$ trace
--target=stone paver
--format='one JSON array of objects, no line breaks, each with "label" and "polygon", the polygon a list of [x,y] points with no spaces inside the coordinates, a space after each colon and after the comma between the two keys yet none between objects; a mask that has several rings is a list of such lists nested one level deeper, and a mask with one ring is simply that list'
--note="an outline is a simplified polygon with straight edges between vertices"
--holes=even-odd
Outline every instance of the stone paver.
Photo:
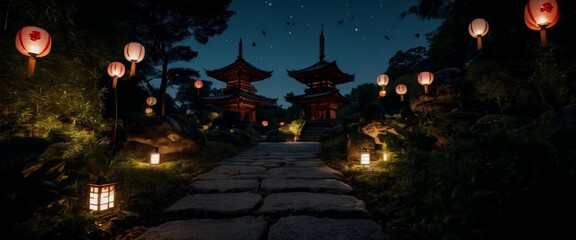
[{"label": "stone paver", "polygon": [[319,159],[320,143],[314,142],[290,143],[278,143],[263,142],[233,157],[223,160],[213,169],[196,177],[188,189],[191,194],[179,200],[164,210],[166,213],[177,212],[184,214],[188,211],[201,214],[205,218],[197,218],[171,221],[150,229],[137,239],[193,239],[278,240],[282,239],[291,240],[312,239],[316,240],[361,239],[378,240],[388,238],[377,223],[367,218],[368,214],[363,201],[350,195],[353,191],[352,187],[345,183],[342,174],[326,165]]}]

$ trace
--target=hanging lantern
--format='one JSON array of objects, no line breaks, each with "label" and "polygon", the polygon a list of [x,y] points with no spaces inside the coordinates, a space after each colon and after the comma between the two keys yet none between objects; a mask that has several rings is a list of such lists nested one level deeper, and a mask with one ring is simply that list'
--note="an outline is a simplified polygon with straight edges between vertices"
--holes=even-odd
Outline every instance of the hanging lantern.
[{"label": "hanging lantern", "polygon": [[104,178],[100,178],[97,182],[89,184],[89,209],[95,211],[103,211],[114,207],[115,195],[115,183],[105,183]]},{"label": "hanging lantern", "polygon": [[433,82],[434,78],[434,77],[433,73],[424,71],[424,72],[419,73],[418,78],[418,83],[424,86],[425,94],[428,94],[428,85],[429,85]]},{"label": "hanging lantern", "polygon": [[155,97],[151,96],[152,97],[148,97],[146,101],[146,102],[149,106],[153,106],[157,103],[157,99]]},{"label": "hanging lantern", "polygon": [[50,53],[52,43],[50,34],[46,31],[40,28],[33,26],[26,26],[18,31],[15,41],[15,44],[18,51],[24,55],[29,57],[28,68],[28,75],[31,76],[33,75],[35,68],[36,58],[43,57]]},{"label": "hanging lantern", "polygon": [[261,122],[261,123],[263,127],[267,127],[268,125],[268,121],[264,120]]},{"label": "hanging lantern", "polygon": [[370,152],[365,149],[362,149],[362,151],[360,151],[360,164],[364,166],[369,166],[370,164]]},{"label": "hanging lantern", "polygon": [[389,82],[389,77],[385,74],[380,74],[377,78],[377,84],[382,87],[388,86],[387,85]]},{"label": "hanging lantern", "polygon": [[531,0],[525,5],[524,16],[525,23],[529,29],[533,30],[540,31],[542,47],[545,47],[547,44],[546,29],[547,29],[553,26],[557,23],[559,15],[558,10],[558,5],[556,0]]},{"label": "hanging lantern", "polygon": [[200,90],[203,86],[203,81],[201,80],[195,80],[194,83],[194,87],[197,88],[198,92],[198,95],[200,95]]},{"label": "hanging lantern", "polygon": [[482,49],[482,37],[486,35],[489,29],[489,27],[488,23],[485,19],[481,18],[476,18],[478,19],[475,19],[469,24],[468,29],[471,36],[477,39],[477,49],[480,50]]},{"label": "hanging lantern", "polygon": [[137,42],[131,42],[127,44],[126,43],[124,50],[124,55],[127,60],[131,62],[130,77],[134,76],[135,74],[136,63],[138,63],[142,61],[145,55],[145,50],[144,46]]},{"label": "hanging lantern", "polygon": [[398,84],[395,89],[396,92],[399,96],[400,94],[400,101],[403,102],[404,100],[404,94],[406,94],[407,90],[407,86],[403,84]]},{"label": "hanging lantern", "polygon": [[109,75],[109,76],[113,77],[113,88],[115,89],[117,84],[117,80],[118,78],[123,76],[125,72],[125,68],[123,64],[119,62],[114,62],[110,63],[107,70]]},{"label": "hanging lantern", "polygon": [[379,91],[379,97],[380,97],[382,98],[386,96],[386,92],[385,89],[383,89]]},{"label": "hanging lantern", "polygon": [[150,164],[153,165],[158,165],[160,162],[160,153],[158,152],[158,148],[155,148],[153,152],[151,153],[150,158]]},{"label": "hanging lantern", "polygon": [[282,120],[279,124],[280,126],[284,126],[285,124],[284,120],[283,122]]}]

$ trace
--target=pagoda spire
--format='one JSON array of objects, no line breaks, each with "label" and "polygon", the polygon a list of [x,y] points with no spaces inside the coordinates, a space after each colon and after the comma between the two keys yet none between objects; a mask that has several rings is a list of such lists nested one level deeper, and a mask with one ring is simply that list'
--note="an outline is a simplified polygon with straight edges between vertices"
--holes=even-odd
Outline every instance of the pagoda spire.
[{"label": "pagoda spire", "polygon": [[240,37],[239,46],[239,53],[237,58],[240,59],[244,58],[243,57],[243,45],[242,40]]},{"label": "pagoda spire", "polygon": [[320,43],[320,53],[319,57],[320,61],[323,61],[325,57],[324,48],[325,43],[323,42],[325,41],[324,37],[323,28],[323,23],[321,26]]}]

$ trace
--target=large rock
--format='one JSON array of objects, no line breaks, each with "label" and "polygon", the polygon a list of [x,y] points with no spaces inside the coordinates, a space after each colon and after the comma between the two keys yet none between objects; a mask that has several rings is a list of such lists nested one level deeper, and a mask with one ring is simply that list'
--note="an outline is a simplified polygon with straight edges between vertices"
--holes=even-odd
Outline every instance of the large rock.
[{"label": "large rock", "polygon": [[206,144],[206,139],[203,133],[198,129],[191,127],[190,123],[186,121],[183,117],[176,115],[171,115],[169,116],[158,116],[142,118],[137,119],[128,123],[126,128],[127,142],[136,142],[151,146],[158,149],[159,153],[164,154],[190,151],[194,151]]}]

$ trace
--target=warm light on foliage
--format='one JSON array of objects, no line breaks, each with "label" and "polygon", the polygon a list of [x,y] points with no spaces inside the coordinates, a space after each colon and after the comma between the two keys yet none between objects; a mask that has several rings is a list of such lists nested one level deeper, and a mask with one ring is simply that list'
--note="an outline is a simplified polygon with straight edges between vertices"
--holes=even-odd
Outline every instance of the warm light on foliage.
[{"label": "warm light on foliage", "polygon": [[433,82],[434,78],[434,77],[433,73],[425,71],[418,74],[418,83],[424,86],[425,92],[425,94],[428,94],[428,85],[429,85]]},{"label": "warm light on foliage", "polygon": [[115,195],[115,183],[103,183],[99,181],[95,183],[89,184],[89,191],[90,189],[89,198],[89,209],[95,211],[101,211],[109,209],[114,207]]},{"label": "warm light on foliage", "polygon": [[126,43],[124,50],[124,55],[127,60],[131,62],[130,76],[134,76],[135,74],[135,68],[136,63],[138,63],[142,61],[145,55],[145,50],[144,46],[137,42],[131,42],[127,44]]},{"label": "warm light on foliage", "polygon": [[46,31],[40,28],[33,26],[26,26],[18,31],[15,41],[15,44],[18,51],[24,55],[29,57],[28,68],[28,75],[31,76],[33,75],[35,68],[36,58],[46,56],[50,51],[52,42],[50,34]]},{"label": "warm light on foliage", "polygon": [[533,30],[540,31],[542,46],[544,48],[547,44],[546,29],[547,29],[553,26],[557,23],[559,17],[558,6],[556,0],[531,0],[525,5],[524,16],[525,23],[529,29]]},{"label": "warm light on foliage", "polygon": [[485,19],[481,18],[475,18],[469,25],[468,30],[471,36],[477,39],[477,49],[480,50],[482,49],[482,37],[486,35],[487,34],[489,29],[489,25],[487,21]]}]

